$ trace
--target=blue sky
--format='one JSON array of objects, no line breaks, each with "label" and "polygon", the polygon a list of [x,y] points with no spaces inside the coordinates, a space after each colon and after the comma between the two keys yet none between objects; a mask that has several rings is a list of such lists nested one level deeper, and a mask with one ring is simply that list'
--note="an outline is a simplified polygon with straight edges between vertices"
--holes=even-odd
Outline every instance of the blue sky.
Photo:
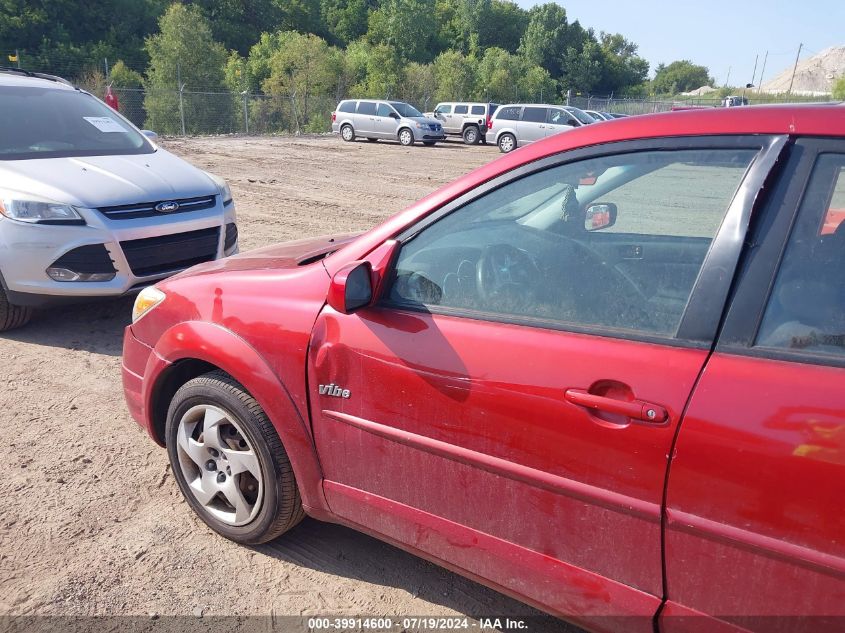
[{"label": "blue sky", "polygon": [[[557,3],[565,8],[570,22],[577,18],[584,27],[592,27],[597,31],[619,32],[639,45],[639,53],[650,62],[652,73],[658,63],[686,59],[707,66],[719,85],[724,84],[730,67],[730,85],[742,85],[751,82],[755,57],[759,53],[757,76],[759,80],[766,49],[769,53],[765,71],[764,82],[792,65],[800,43],[804,44],[801,55],[802,60],[832,45],[845,45],[845,0],[677,0],[671,1],[649,0],[561,0]],[[528,0],[516,0],[519,5],[526,8],[543,2]]]}]

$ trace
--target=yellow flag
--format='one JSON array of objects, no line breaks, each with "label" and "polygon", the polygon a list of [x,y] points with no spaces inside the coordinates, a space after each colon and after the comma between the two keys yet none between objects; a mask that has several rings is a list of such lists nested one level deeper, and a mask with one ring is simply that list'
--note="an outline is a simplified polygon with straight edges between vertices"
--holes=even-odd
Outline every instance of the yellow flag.
[{"label": "yellow flag", "polygon": [[18,57],[17,55],[9,54],[8,57],[9,61],[12,62],[16,62],[18,61]]}]

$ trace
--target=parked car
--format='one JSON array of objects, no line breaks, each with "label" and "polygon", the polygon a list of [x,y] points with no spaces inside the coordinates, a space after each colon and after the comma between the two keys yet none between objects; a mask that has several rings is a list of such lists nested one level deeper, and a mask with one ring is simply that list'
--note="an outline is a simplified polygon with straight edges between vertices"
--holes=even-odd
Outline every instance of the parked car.
[{"label": "parked car", "polygon": [[93,96],[57,77],[5,68],[0,71],[0,215],[0,332],[26,324],[35,308],[92,298],[124,295],[200,262],[217,259],[238,252],[238,238],[235,209],[230,189],[222,179],[202,171],[162,149],[118,113]]},{"label": "parked car", "polygon": [[332,116],[332,132],[340,135],[343,140],[349,142],[354,141],[356,137],[363,137],[372,142],[382,139],[397,140],[404,146],[413,145],[415,141],[421,141],[424,145],[431,146],[446,138],[441,123],[434,119],[426,117],[415,108],[407,103],[396,101],[364,100],[346,100],[340,102]]},{"label": "parked car", "polygon": [[829,233],[830,209],[845,209],[845,108],[793,105],[660,114],[553,136],[468,174],[359,237],[313,239],[279,245],[195,268],[140,293],[124,341],[123,381],[130,412],[157,443],[166,446],[174,476],[189,506],[215,531],[240,543],[260,543],[281,535],[307,515],[365,531],[594,631],[768,631],[784,616],[790,631],[835,630],[845,611],[845,399],[845,222]]},{"label": "parked car", "polygon": [[584,112],[592,117],[597,121],[604,121],[613,120],[614,118],[610,113],[592,110],[584,110]]},{"label": "parked car", "polygon": [[731,95],[723,98],[722,103],[722,107],[736,107],[745,106],[749,105],[748,99],[743,96]]},{"label": "parked car", "polygon": [[485,137],[489,122],[499,105],[494,103],[465,102],[438,103],[431,115],[442,123],[444,132],[448,135],[456,135],[461,136],[466,144],[473,145],[479,142],[486,142]]},{"label": "parked car", "polygon": [[[543,104],[508,104],[498,108],[489,122],[486,137],[487,143],[498,145],[501,152],[507,153],[517,148],[563,131],[586,125],[568,107]],[[584,113],[585,118],[590,117]]]}]

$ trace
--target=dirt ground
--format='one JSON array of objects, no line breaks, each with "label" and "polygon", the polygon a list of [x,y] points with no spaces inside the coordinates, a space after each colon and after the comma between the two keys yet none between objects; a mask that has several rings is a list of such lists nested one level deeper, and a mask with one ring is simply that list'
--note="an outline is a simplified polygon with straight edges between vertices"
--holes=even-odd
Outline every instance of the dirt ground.
[{"label": "dirt ground", "polygon": [[[121,332],[129,319],[131,300],[127,299],[46,312],[24,329],[0,336],[0,421],[4,436],[4,474],[0,479],[0,615],[138,615],[153,623],[158,616],[181,615],[211,623],[210,615],[263,615],[262,630],[285,630],[283,616],[338,615],[511,615],[538,616],[537,612],[484,587],[378,541],[345,528],[308,520],[274,543],[254,548],[239,546],[215,535],[193,515],[181,498],[169,468],[166,453],[151,442],[130,418],[123,400],[120,377]],[[242,251],[290,238],[366,229],[453,178],[500,156],[496,148],[449,143],[432,148],[404,148],[394,143],[344,143],[335,137],[305,138],[213,138],[166,140],[161,145],[194,163],[229,180],[238,207]],[[558,630],[558,623],[541,617],[530,630]]]}]

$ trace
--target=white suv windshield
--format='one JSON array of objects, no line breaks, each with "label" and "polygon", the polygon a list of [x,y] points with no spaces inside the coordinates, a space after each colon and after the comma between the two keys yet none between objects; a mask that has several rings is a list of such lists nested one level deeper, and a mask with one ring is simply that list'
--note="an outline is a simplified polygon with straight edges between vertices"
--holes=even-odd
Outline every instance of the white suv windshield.
[{"label": "white suv windshield", "polygon": [[61,157],[152,153],[155,149],[146,139],[109,108],[88,94],[75,91],[35,87],[8,86],[0,88],[0,160],[12,160]]},{"label": "white suv windshield", "polygon": [[390,105],[403,117],[422,117],[423,115],[416,109],[412,106],[406,103],[400,102],[390,102]]}]

